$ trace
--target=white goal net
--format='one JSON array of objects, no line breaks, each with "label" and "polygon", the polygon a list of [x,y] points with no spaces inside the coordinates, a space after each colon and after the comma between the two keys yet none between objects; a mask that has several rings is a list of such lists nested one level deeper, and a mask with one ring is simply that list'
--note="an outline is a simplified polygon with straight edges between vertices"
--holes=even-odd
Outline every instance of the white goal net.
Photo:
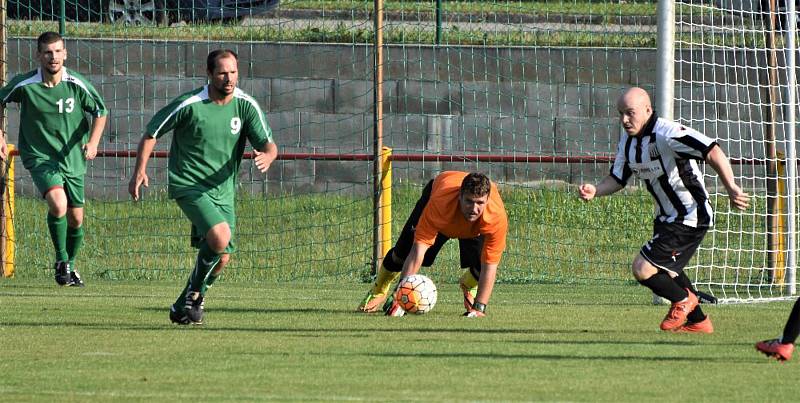
[{"label": "white goal net", "polygon": [[723,302],[751,302],[791,297],[795,293],[794,256],[796,248],[794,225],[795,176],[794,133],[796,104],[790,101],[794,96],[794,38],[797,26],[790,21],[792,5],[778,0],[686,0],[675,2],[674,65],[674,119],[718,139],[719,144],[732,160],[734,173],[738,183],[753,196],[750,209],[742,214],[729,207],[726,190],[711,168],[707,168],[707,184],[716,213],[716,225],[698,252],[690,273],[699,289],[708,290]]}]

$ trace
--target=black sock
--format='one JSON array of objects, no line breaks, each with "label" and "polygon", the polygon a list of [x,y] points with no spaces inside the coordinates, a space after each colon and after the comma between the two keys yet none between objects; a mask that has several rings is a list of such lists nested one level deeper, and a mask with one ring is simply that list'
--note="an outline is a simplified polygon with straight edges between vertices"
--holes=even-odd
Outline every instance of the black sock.
[{"label": "black sock", "polygon": [[688,289],[694,293],[696,293],[696,291],[690,279],[686,276],[684,272],[680,272],[680,274],[676,277],[673,280],[682,288]]},{"label": "black sock", "polygon": [[682,300],[688,297],[687,291],[681,287],[666,273],[662,271],[660,271],[646,280],[639,280],[639,283],[647,287],[657,295],[667,299],[674,303]]},{"label": "black sock", "polygon": [[[674,281],[679,287],[690,290],[696,294],[696,290],[690,280],[683,271],[678,276],[673,279]],[[687,321],[694,323],[700,322],[706,319],[706,315],[702,312],[699,303],[696,308],[691,312],[687,316]]]},{"label": "black sock", "polygon": [[795,303],[793,307],[787,322],[784,329],[782,339],[782,343],[794,343],[800,334],[800,298]]}]

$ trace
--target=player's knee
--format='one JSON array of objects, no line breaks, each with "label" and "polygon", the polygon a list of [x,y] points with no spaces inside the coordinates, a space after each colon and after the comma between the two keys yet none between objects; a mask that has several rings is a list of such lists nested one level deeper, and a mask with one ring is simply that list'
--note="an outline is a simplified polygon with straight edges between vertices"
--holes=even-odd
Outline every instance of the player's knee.
[{"label": "player's knee", "polygon": [[231,234],[230,229],[226,223],[222,223],[213,227],[208,233],[206,237],[206,241],[208,245],[214,252],[218,253],[222,253],[226,249],[230,242],[231,238]]},{"label": "player's knee", "polygon": [[64,191],[59,192],[54,190],[48,193],[45,197],[48,205],[48,211],[51,216],[56,217],[61,217],[67,214],[67,201],[66,197],[63,192]]},{"label": "player's knee", "polygon": [[657,273],[657,269],[638,254],[631,265],[632,274],[637,281],[642,281],[646,280],[652,276]]},{"label": "player's knee", "polygon": [[208,239],[207,240],[208,245],[211,250],[218,254],[224,252],[228,245],[230,240],[229,238],[215,238],[214,240]]},{"label": "player's knee", "polygon": [[83,222],[83,213],[81,208],[79,212],[78,209],[67,209],[67,217],[68,225],[73,228],[77,228],[81,226]]}]

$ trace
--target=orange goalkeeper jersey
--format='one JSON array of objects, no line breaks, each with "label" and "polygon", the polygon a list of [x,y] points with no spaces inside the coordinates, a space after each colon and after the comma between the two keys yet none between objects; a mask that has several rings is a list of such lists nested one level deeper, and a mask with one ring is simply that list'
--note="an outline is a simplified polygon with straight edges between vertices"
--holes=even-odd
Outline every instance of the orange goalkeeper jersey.
[{"label": "orange goalkeeper jersey", "polygon": [[490,264],[498,264],[506,245],[506,237],[508,226],[508,221],[504,205],[495,183],[491,183],[491,190],[486,207],[481,217],[474,223],[468,222],[461,213],[459,206],[459,194],[462,181],[468,174],[464,172],[454,171],[444,171],[434,179],[430,198],[422,213],[415,231],[415,241],[428,245],[433,245],[439,232],[450,238],[473,238],[483,234],[485,238],[480,262]]}]

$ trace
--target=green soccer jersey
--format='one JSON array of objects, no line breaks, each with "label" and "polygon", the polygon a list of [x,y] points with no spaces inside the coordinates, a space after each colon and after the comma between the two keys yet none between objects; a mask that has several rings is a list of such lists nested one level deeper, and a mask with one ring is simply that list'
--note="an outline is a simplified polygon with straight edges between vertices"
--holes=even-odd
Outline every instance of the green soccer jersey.
[{"label": "green soccer jersey", "polygon": [[205,193],[217,201],[230,202],[234,197],[239,168],[247,139],[255,149],[261,150],[268,142],[272,142],[271,130],[257,102],[237,87],[233,98],[228,104],[218,105],[209,98],[208,87],[205,86],[180,96],[156,113],[147,125],[146,132],[149,137],[158,138],[173,129],[173,134],[169,158],[169,196],[174,199],[190,193],[200,192]]},{"label": "green soccer jersey", "polygon": [[98,117],[107,115],[108,111],[101,97],[94,87],[86,79],[76,72],[63,68],[61,82],[53,87],[44,86],[42,73],[40,69],[16,76],[0,90],[0,103],[16,102],[20,104],[19,151],[25,168],[30,169],[46,164],[56,164],[64,172],[73,175],[83,175],[86,170],[86,163],[80,147],[88,141],[90,130],[90,122],[86,114]]}]

